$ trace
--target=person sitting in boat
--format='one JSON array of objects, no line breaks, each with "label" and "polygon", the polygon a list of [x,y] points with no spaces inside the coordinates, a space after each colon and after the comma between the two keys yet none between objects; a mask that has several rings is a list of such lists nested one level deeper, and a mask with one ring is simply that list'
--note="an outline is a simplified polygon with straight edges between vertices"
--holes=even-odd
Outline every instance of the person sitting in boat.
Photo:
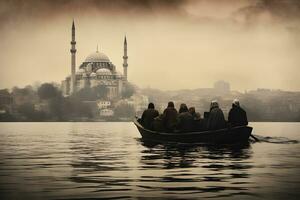
[{"label": "person sitting in boat", "polygon": [[174,106],[174,103],[172,102],[168,102],[168,105],[166,109],[164,110],[162,119],[164,127],[167,132],[173,132],[176,127],[177,121],[177,115],[178,113]]},{"label": "person sitting in boat", "polygon": [[207,126],[208,130],[215,130],[219,129],[226,128],[227,125],[226,124],[225,118],[223,112],[219,107],[219,105],[217,101],[215,100],[211,102],[210,111],[207,123]]},{"label": "person sitting in boat", "polygon": [[187,104],[181,104],[180,109],[179,109],[181,113],[178,114],[177,121],[177,129],[181,132],[191,132],[193,129],[194,118],[193,117],[189,111],[186,105]]},{"label": "person sitting in boat", "polygon": [[232,107],[229,113],[228,118],[228,122],[229,122],[231,126],[244,126],[248,125],[248,122],[246,113],[244,109],[240,107],[240,104],[238,99],[234,99],[232,105]]},{"label": "person sitting in boat", "polygon": [[183,112],[185,112],[185,109],[183,108],[187,107],[186,104],[182,103],[182,105],[181,103],[178,111],[178,115],[179,114]]},{"label": "person sitting in boat", "polygon": [[201,118],[201,114],[198,112],[196,112],[195,107],[191,107],[190,106],[189,111],[193,118],[193,131],[200,131],[202,130],[203,122]]},{"label": "person sitting in boat", "polygon": [[204,112],[203,119],[200,121],[202,122],[201,125],[201,131],[205,131],[208,130],[208,124],[209,112]]},{"label": "person sitting in boat", "polygon": [[149,103],[148,105],[148,109],[145,110],[142,115],[141,120],[141,124],[142,124],[144,128],[152,130],[153,128],[153,122],[156,117],[159,116],[159,112],[155,109],[155,107],[153,103]]},{"label": "person sitting in boat", "polygon": [[188,110],[189,112],[193,117],[194,119],[196,115],[195,107],[190,107]]}]

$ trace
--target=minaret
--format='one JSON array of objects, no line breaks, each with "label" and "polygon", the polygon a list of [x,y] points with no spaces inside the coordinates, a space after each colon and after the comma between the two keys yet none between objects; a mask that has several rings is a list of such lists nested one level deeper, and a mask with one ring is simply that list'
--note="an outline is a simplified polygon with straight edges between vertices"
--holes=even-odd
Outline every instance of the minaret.
[{"label": "minaret", "polygon": [[126,81],[127,81],[127,69],[128,65],[127,60],[128,59],[127,52],[127,42],[126,37],[125,35],[124,44],[124,49],[123,64],[123,75]]},{"label": "minaret", "polygon": [[76,85],[75,74],[76,58],[76,49],[75,44],[76,46],[75,35],[75,28],[74,21],[73,19],[72,28],[72,32],[71,49],[70,48],[71,56],[71,82],[70,87],[71,85],[71,90],[70,94],[71,94],[75,92],[76,92]]}]

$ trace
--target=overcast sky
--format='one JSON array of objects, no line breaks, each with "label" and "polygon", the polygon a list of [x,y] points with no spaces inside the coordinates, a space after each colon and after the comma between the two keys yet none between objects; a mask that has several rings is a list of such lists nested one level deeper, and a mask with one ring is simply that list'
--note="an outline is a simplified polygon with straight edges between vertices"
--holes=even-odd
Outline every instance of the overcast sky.
[{"label": "overcast sky", "polygon": [[0,63],[0,88],[10,88],[14,86],[24,86],[38,81],[43,82],[61,82],[70,72],[70,54],[71,24],[74,17],[76,28],[77,68],[89,54],[96,51],[97,43],[101,52],[105,53],[116,66],[118,71],[122,72],[123,40],[126,33],[128,42],[128,75],[130,81],[142,87],[149,87],[163,89],[189,89],[207,87],[211,87],[216,80],[224,80],[230,82],[232,89],[241,91],[259,88],[267,88],[300,91],[300,1],[294,0],[226,0],[184,0],[169,1],[107,0],[102,1],[88,0],[83,1],[75,0],[53,1],[38,0],[0,1]]}]

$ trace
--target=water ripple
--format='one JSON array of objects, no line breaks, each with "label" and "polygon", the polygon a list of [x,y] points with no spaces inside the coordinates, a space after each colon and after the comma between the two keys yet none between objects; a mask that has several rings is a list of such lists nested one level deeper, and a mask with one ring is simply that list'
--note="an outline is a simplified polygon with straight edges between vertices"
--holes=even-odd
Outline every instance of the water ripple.
[{"label": "water ripple", "polygon": [[275,189],[280,194],[288,192],[294,195],[300,180],[299,173],[300,164],[299,160],[300,150],[298,142],[277,136],[257,136],[263,142],[238,145],[219,145],[166,143],[160,144],[141,140],[137,130],[129,123],[2,123],[0,127],[0,199],[63,199],[184,199],[217,198],[221,199],[264,198]]}]

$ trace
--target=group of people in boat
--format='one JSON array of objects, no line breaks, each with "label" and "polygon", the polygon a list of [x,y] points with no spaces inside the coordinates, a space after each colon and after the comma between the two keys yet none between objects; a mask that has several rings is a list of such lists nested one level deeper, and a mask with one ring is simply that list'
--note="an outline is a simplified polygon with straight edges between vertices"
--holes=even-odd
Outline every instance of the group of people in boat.
[{"label": "group of people in boat", "polygon": [[196,112],[195,107],[188,108],[186,104],[181,104],[178,112],[175,107],[173,102],[169,102],[167,107],[162,114],[157,111],[153,103],[149,103],[148,108],[144,111],[140,120],[141,125],[145,128],[151,130],[162,132],[189,132],[213,130],[221,129],[229,127],[240,126],[246,126],[248,122],[246,113],[244,109],[240,107],[239,99],[234,99],[232,105],[232,107],[229,113],[227,122],[225,119],[223,112],[219,106],[219,103],[215,100],[211,102],[210,108],[210,112],[204,112],[204,115],[202,119],[200,112]]}]

